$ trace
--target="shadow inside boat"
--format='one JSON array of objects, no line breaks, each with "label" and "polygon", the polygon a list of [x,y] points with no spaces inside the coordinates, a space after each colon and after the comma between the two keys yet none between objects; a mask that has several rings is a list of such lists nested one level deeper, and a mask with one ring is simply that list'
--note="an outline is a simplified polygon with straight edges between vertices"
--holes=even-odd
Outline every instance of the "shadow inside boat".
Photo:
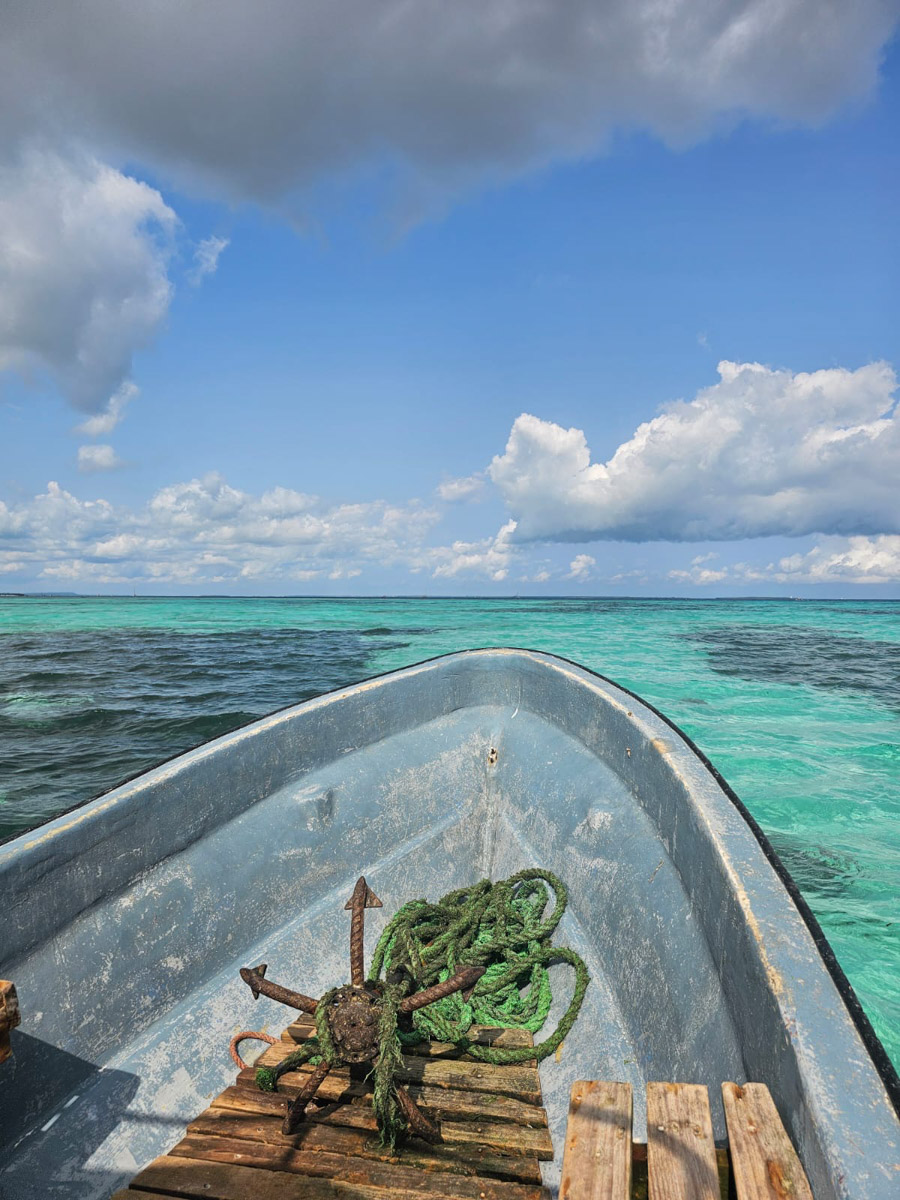
[{"label": "shadow inside boat", "polygon": [[[6,1161],[0,1172],[0,1200],[29,1200],[33,1197],[90,1200],[107,1196],[128,1183],[134,1172],[127,1162],[127,1140],[123,1140],[122,1171],[91,1167],[90,1161],[99,1147],[112,1138],[122,1136],[123,1118],[139,1087],[139,1077],[129,1073],[100,1067],[29,1034],[14,1029],[11,1039],[14,1054],[0,1069],[0,1157]],[[133,1122],[168,1123],[172,1118],[128,1113],[128,1138],[133,1135]]]}]

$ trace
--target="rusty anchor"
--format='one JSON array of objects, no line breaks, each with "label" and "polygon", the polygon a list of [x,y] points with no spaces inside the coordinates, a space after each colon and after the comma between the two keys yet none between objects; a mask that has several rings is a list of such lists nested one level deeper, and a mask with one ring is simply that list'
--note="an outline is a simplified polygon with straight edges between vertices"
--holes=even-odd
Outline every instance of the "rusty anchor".
[{"label": "rusty anchor", "polygon": [[[333,991],[325,1012],[325,1018],[335,1051],[334,1062],[322,1061],[306,1079],[294,1101],[287,1105],[282,1130],[285,1135],[293,1135],[304,1118],[306,1109],[334,1064],[345,1063],[354,1068],[376,1061],[381,1052],[379,1037],[380,1018],[384,1003],[384,984],[366,979],[363,953],[365,908],[382,907],[382,902],[361,876],[344,908],[351,911],[350,944],[351,982]],[[398,1014],[407,1015],[455,992],[471,989],[484,972],[484,966],[471,966],[462,969],[446,980],[404,997],[397,1007]],[[316,1015],[320,1002],[307,996],[272,982],[266,978],[267,964],[253,968],[241,968],[240,975],[255,997],[263,995],[310,1015]],[[406,1089],[394,1080],[393,1091],[411,1133],[432,1143],[441,1142],[440,1129],[419,1108]],[[412,976],[401,968],[392,982],[413,982]]]}]

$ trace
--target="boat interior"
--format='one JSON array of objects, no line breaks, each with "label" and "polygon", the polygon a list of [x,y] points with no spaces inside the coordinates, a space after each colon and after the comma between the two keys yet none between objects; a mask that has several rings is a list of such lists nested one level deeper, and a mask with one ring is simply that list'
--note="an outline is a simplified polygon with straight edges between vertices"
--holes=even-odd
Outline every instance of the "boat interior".
[{"label": "boat interior", "polygon": [[[384,904],[366,913],[366,963],[387,918],[403,904],[539,865],[563,878],[570,902],[554,940],[582,954],[592,977],[579,1018],[561,1048],[540,1065],[541,1086],[556,1157],[544,1165],[544,1184],[558,1186],[569,1094],[576,1079],[616,1080],[633,1086],[635,1139],[646,1138],[646,1082],[677,1079],[709,1087],[715,1138],[726,1135],[719,1085],[753,1079],[767,1083],[819,1197],[831,1195],[830,1138],[810,1097],[797,1038],[827,1027],[841,1001],[824,988],[815,1010],[785,1022],[790,955],[821,971],[809,936],[754,836],[707,766],[660,716],[611,683],[547,655],[495,651],[453,656],[296,706],[180,757],[0,849],[0,901],[15,915],[0,954],[0,975],[16,981],[23,1015],[12,1058],[0,1069],[0,1115],[7,1145],[6,1187],[40,1177],[45,1197],[106,1197],[179,1139],[188,1123],[234,1078],[228,1042],[238,1029],[264,1030],[278,1036],[292,1014],[268,998],[253,999],[237,970],[266,961],[270,979],[315,997],[348,979],[349,894],[362,873]],[[548,1033],[572,996],[573,970],[563,963],[551,968],[554,996]]]}]

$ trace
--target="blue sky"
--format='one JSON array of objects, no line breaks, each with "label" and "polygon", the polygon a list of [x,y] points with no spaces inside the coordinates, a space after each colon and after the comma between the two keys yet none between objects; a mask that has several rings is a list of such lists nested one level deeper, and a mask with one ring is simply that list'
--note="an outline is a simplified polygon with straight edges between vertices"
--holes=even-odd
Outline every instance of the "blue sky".
[{"label": "blue sky", "polygon": [[[784,0],[784,26],[725,64],[720,90],[683,83],[722,41],[719,5],[683,1],[674,7],[698,27],[665,74],[594,86],[606,62],[564,39],[552,66],[567,77],[510,100],[491,91],[511,60],[547,70],[544,52],[515,27],[497,33],[480,100],[497,120],[467,113],[473,52],[423,3],[450,49],[426,72],[403,29],[384,35],[384,76],[334,31],[317,28],[339,79],[359,91],[355,104],[306,119],[296,97],[274,89],[288,116],[244,132],[222,93],[232,75],[224,61],[199,72],[189,108],[166,123],[150,83],[98,79],[75,37],[56,40],[23,25],[33,75],[63,80],[46,106],[15,97],[21,119],[0,129],[0,425],[0,590],[293,593],[799,595],[900,596],[900,418],[893,406],[898,349],[897,150],[900,56],[891,35],[897,12],[875,2],[833,19],[832,42],[808,48],[822,10]],[[404,105],[389,103],[396,62],[409,68],[411,98],[431,119],[410,130]],[[261,39],[307,35],[274,0],[261,7]],[[247,84],[262,107],[278,73],[249,63]]]}]

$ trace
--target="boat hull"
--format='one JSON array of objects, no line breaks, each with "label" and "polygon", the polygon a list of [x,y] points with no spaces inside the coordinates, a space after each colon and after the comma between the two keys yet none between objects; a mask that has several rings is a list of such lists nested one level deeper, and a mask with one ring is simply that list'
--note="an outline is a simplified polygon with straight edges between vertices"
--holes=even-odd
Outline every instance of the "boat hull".
[{"label": "boat hull", "polygon": [[[290,1019],[281,1005],[251,997],[236,968],[267,960],[270,976],[315,996],[348,977],[346,897],[363,871],[389,914],[404,902],[539,864],[559,874],[570,888],[570,908],[556,937],[586,957],[593,978],[581,1016],[559,1054],[542,1064],[542,1084],[555,1146],[560,1152],[568,1093],[574,1078],[616,1078],[635,1087],[635,1137],[643,1136],[646,1080],[676,1080],[709,1085],[717,1137],[725,1136],[718,1085],[751,1079],[768,1084],[818,1198],[896,1196],[900,1130],[877,1047],[823,958],[823,946],[727,787],[677,729],[631,694],[565,660],[527,651],[489,650],[447,656],[299,704],[180,757],[0,848],[0,911],[5,914],[0,973],[18,986],[23,1025],[13,1033],[14,1057],[0,1069],[0,1129],[11,1146],[2,1178],[11,1196],[106,1197],[181,1136],[184,1126],[233,1075],[227,1041],[238,1028],[277,1029]],[[556,1006],[564,1007],[572,983],[563,966],[554,969]],[[367,958],[382,924],[375,913],[367,922]],[[545,1178],[558,1179],[559,1155]]]}]

